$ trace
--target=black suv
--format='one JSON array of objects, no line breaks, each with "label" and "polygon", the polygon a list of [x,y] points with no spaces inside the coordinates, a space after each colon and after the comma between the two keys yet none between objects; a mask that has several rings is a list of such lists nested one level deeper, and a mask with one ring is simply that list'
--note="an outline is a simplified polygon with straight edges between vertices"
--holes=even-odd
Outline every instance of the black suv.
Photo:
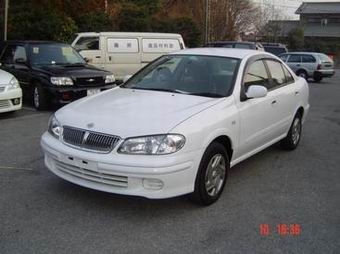
[{"label": "black suv", "polygon": [[85,60],[69,45],[55,42],[29,41],[7,41],[0,43],[0,67],[5,70],[11,73],[18,79],[23,91],[24,98],[31,100],[34,106],[39,110],[44,110],[51,104],[64,104],[85,96],[91,95],[115,86],[115,79],[112,73],[87,64]]},{"label": "black suv", "polygon": [[273,54],[277,56],[281,55],[279,54],[287,53],[288,51],[286,45],[279,43],[273,43],[261,42],[266,52],[272,53]]}]

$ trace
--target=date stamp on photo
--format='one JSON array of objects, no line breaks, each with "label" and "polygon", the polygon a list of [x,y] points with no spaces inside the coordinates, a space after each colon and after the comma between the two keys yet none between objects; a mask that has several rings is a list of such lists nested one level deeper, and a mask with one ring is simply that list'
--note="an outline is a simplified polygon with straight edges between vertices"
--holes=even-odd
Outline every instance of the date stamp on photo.
[{"label": "date stamp on photo", "polygon": [[268,236],[272,234],[273,233],[277,234],[281,236],[300,236],[302,232],[302,228],[300,224],[278,224],[274,227],[272,227],[268,224],[260,224],[259,227],[259,232],[261,236]]}]

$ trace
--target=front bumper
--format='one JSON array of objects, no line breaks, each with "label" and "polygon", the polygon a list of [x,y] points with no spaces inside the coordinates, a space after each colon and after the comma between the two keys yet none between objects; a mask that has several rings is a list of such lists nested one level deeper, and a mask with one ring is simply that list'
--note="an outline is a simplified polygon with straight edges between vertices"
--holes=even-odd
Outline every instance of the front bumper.
[{"label": "front bumper", "polygon": [[45,133],[42,137],[41,144],[45,157],[45,164],[49,170],[58,176],[66,180],[79,185],[93,189],[107,192],[128,195],[141,196],[154,199],[166,198],[183,195],[194,191],[194,185],[199,161],[197,161],[197,152],[181,153],[179,152],[172,155],[156,156],[126,155],[121,155],[114,151],[108,154],[102,154],[84,151],[72,148],[64,144],[50,135],[49,133]]},{"label": "front bumper", "polygon": [[17,89],[10,90],[8,91],[6,90],[2,92],[0,92],[0,113],[9,112],[19,110],[22,108],[22,92],[21,88],[17,88]]},{"label": "front bumper", "polygon": [[48,90],[49,93],[53,99],[54,103],[59,104],[66,104],[76,100],[87,96],[87,94],[88,90],[99,89],[100,91],[104,91],[112,88],[116,86],[115,84],[108,84],[110,85],[95,87],[72,87],[74,86],[58,88],[54,87],[50,87]]}]

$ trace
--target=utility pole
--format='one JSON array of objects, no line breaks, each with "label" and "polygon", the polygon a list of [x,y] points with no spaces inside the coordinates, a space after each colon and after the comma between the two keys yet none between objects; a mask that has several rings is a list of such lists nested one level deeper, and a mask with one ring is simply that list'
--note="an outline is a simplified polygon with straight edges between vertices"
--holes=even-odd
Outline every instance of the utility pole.
[{"label": "utility pole", "polygon": [[8,24],[7,26],[8,22],[8,7],[9,3],[8,1],[10,0],[5,0],[4,15],[4,41],[8,40],[7,39],[7,30]]},{"label": "utility pole", "polygon": [[105,12],[107,15],[108,11],[108,1],[106,0],[104,0]]},{"label": "utility pole", "polygon": [[209,41],[209,11],[210,13],[209,6],[209,0],[205,0],[205,43],[208,43]]}]

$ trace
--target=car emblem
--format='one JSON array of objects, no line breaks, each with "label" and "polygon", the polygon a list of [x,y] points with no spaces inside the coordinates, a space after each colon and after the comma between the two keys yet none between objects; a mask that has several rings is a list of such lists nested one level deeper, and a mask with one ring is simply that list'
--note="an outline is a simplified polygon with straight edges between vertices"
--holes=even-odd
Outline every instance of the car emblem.
[{"label": "car emblem", "polygon": [[88,128],[93,128],[94,127],[94,123],[90,123],[88,124],[87,125]]},{"label": "car emblem", "polygon": [[96,80],[92,78],[85,80],[88,82],[94,82]]}]

